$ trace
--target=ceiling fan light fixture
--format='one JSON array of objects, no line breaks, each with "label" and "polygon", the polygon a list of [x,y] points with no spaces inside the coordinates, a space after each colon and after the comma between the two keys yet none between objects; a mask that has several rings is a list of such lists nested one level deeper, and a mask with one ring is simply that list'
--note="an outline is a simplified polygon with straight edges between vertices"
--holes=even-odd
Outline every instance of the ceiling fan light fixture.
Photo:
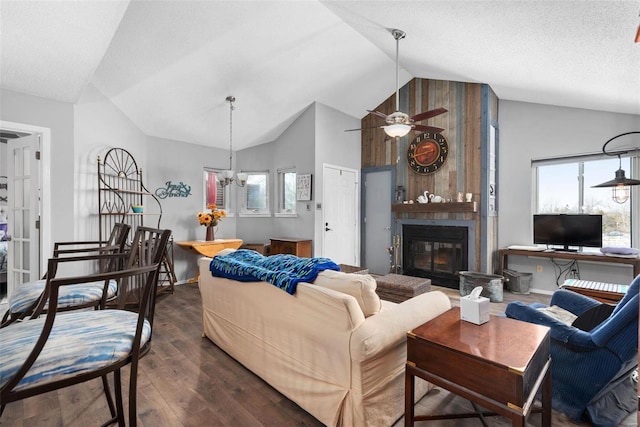
[{"label": "ceiling fan light fixture", "polygon": [[376,117],[382,118],[386,121],[387,125],[379,126],[377,125],[369,128],[349,129],[344,131],[357,131],[365,129],[383,128],[388,137],[402,137],[408,134],[412,129],[417,131],[438,133],[444,130],[443,128],[419,124],[415,123],[440,115],[448,111],[444,108],[439,108],[432,110],[419,113],[411,117],[407,114],[400,111],[399,78],[399,41],[407,36],[404,31],[397,29],[389,29],[396,42],[396,86],[395,97],[396,109],[394,113],[388,115],[374,110],[366,110]]},{"label": "ceiling fan light fixture", "polygon": [[409,125],[401,123],[394,123],[396,124],[391,124],[384,127],[385,132],[388,136],[393,137],[402,137],[408,134],[412,127]]}]

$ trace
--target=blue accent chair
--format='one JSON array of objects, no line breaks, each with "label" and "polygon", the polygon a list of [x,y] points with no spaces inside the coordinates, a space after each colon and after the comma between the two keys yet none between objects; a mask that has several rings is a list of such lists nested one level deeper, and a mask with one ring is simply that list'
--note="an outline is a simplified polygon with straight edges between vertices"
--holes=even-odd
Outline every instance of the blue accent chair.
[{"label": "blue accent chair", "polygon": [[[608,317],[587,332],[576,327],[577,319],[570,326],[538,309],[546,306],[538,303],[527,305],[521,302],[510,302],[505,309],[507,317],[551,327],[552,391],[553,408],[577,421],[589,420],[595,426],[616,427],[624,417],[637,410],[636,385],[631,377],[638,365],[638,289],[640,282],[640,274],[632,282],[623,298]],[[553,293],[549,306],[557,306],[579,317],[603,303],[568,290],[560,289]]]}]

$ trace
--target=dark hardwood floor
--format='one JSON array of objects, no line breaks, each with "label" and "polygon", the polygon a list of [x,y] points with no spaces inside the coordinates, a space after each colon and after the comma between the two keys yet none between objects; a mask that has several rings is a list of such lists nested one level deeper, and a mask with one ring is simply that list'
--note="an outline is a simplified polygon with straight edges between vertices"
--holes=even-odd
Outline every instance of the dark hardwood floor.
[{"label": "dark hardwood floor", "polygon": [[[138,426],[321,426],[318,421],[227,355],[211,342],[201,337],[201,315],[200,296],[196,285],[176,286],[175,294],[162,296],[157,305],[151,352],[141,360],[138,389]],[[100,381],[96,380],[87,383],[9,404],[0,419],[1,426],[97,426],[102,424],[109,416]],[[471,410],[468,402],[437,387],[417,404],[416,413]],[[477,426],[481,423],[476,419],[415,423],[426,426]],[[505,303],[511,300],[549,300],[546,296],[517,296],[505,293]],[[561,415],[554,413],[553,426],[575,425]],[[490,426],[508,426],[507,421],[495,416],[487,419]],[[456,290],[445,290],[456,306],[459,298]],[[540,415],[535,414],[530,417],[531,426],[540,426]],[[500,312],[505,304],[492,304],[492,311]],[[129,369],[125,369],[123,382],[127,385]],[[635,417],[631,417],[626,426],[635,425]],[[393,427],[404,425],[401,418]],[[125,400],[128,394],[124,389]]]}]

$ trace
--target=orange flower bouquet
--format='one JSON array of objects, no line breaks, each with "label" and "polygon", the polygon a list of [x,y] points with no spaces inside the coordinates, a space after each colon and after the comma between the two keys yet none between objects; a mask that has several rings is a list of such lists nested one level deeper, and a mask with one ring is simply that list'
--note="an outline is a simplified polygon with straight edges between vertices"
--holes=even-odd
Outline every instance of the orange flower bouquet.
[{"label": "orange flower bouquet", "polygon": [[212,226],[216,226],[222,218],[226,218],[226,211],[219,209],[218,210],[216,204],[211,204],[206,207],[211,211],[209,212],[198,212],[197,217],[199,221],[200,225],[207,226],[207,227]]}]

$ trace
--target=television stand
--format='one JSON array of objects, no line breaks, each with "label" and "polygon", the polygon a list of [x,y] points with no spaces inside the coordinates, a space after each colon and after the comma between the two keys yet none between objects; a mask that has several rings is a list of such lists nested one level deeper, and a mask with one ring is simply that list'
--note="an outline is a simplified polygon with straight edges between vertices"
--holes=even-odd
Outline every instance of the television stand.
[{"label": "television stand", "polygon": [[520,256],[542,258],[547,258],[566,259],[580,261],[590,261],[613,264],[625,264],[633,266],[633,274],[632,279],[640,273],[640,258],[632,258],[618,257],[595,253],[567,252],[553,252],[537,251],[514,249],[499,249],[499,266],[498,274],[503,275],[503,269],[508,267],[508,256]]}]

